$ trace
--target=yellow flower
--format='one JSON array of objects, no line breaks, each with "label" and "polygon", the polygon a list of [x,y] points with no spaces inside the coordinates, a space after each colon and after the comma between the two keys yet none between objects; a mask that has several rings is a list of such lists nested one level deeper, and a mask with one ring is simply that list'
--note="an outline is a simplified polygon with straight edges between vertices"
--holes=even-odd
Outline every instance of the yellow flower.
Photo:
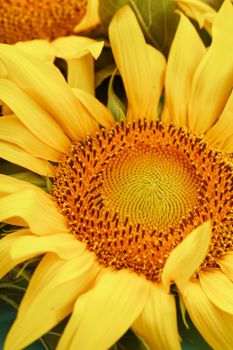
[{"label": "yellow flower", "polygon": [[[101,52],[104,43],[86,37],[73,35],[78,32],[87,30],[98,25],[100,21],[98,13],[99,0],[67,0],[63,1],[53,0],[52,1],[42,0],[25,1],[11,0],[10,1],[0,0],[0,15],[1,19],[0,38],[0,42],[10,44],[14,44],[20,52],[27,53],[47,62],[53,62],[55,57],[64,59],[67,63],[67,78],[69,86],[80,88],[90,93],[94,94],[94,59],[97,59]],[[82,74],[82,79],[79,78]]]},{"label": "yellow flower", "polygon": [[[233,306],[232,179],[232,163],[229,156],[233,149],[233,93],[233,54],[232,49],[233,5],[226,0],[213,23],[213,38],[211,46],[206,49],[189,20],[182,14],[165,70],[164,56],[146,43],[133,11],[126,5],[116,13],[110,25],[109,36],[116,63],[122,77],[128,101],[127,122],[115,123],[110,112],[90,94],[79,89],[71,89],[53,66],[39,63],[36,59],[19,53],[13,46],[0,45],[0,58],[9,76],[0,80],[0,98],[11,108],[12,114],[0,118],[0,156],[44,176],[50,176],[53,183],[52,193],[48,194],[32,184],[2,175],[0,185],[0,220],[24,227],[3,238],[0,243],[0,275],[4,275],[18,264],[37,255],[45,254],[35,271],[19,308],[17,317],[6,339],[4,350],[21,349],[48,331],[69,314],[72,314],[57,346],[57,350],[96,349],[108,349],[130,327],[144,339],[151,349],[181,349],[177,325],[175,299],[169,288],[174,284],[192,320],[202,335],[214,349],[231,349],[233,340]],[[158,104],[163,86],[165,86],[165,101],[161,121],[158,120]]]}]

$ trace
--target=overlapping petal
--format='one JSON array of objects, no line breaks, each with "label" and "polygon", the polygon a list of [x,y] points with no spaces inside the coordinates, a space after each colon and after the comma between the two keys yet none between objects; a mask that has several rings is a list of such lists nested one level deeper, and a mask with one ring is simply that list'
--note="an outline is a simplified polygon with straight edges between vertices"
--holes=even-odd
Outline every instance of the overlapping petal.
[{"label": "overlapping petal", "polygon": [[198,282],[189,282],[189,283],[185,290],[185,295],[183,295],[183,299],[186,307],[191,318],[194,324],[201,334],[207,341],[213,349],[220,350],[231,350],[233,341],[233,316],[230,314],[223,311],[218,308],[213,304],[211,302],[204,292],[202,288]]},{"label": "overlapping petal", "polygon": [[[161,59],[161,54],[153,55],[154,62],[152,67],[151,62],[151,50],[147,49],[147,45],[141,30],[134,14],[129,6],[124,6],[116,13],[111,22],[109,28],[109,36],[112,49],[116,63],[122,77],[128,101],[128,107],[127,116],[129,120],[141,118],[156,119],[158,112],[158,101],[154,96],[158,96],[161,90],[161,78],[164,74],[165,61]],[[154,70],[155,66],[158,73],[156,80]],[[143,92],[143,99],[142,96],[142,90]]]},{"label": "overlapping petal", "polygon": [[233,46],[233,37],[231,33],[233,32],[233,7],[230,0],[226,0],[217,14],[213,26],[213,37],[211,45],[196,70],[194,74],[191,87],[189,107],[189,125],[192,130],[199,133],[205,133],[217,120],[224,108],[233,87],[233,50],[231,49]]},{"label": "overlapping petal", "polygon": [[40,191],[38,188],[28,182],[9,176],[2,174],[0,174],[0,197],[9,194],[26,189],[32,189],[36,190],[38,189]]},{"label": "overlapping petal", "polygon": [[213,143],[217,146],[229,153],[233,153],[233,91],[232,91],[223,111],[220,116],[216,123],[210,128],[205,136],[209,141]]},{"label": "overlapping petal", "polygon": [[66,151],[70,143],[69,139],[65,135],[61,128],[47,111],[41,107],[39,103],[38,103],[25,92],[12,82],[6,79],[0,79],[0,99],[5,102],[21,121],[36,137],[56,150],[62,152]]},{"label": "overlapping petal", "polygon": [[79,36],[70,36],[66,37],[62,37],[55,39],[52,43],[52,45],[56,53],[56,56],[67,60],[71,59],[80,58],[86,55],[91,54],[93,58],[97,59],[99,56],[103,48],[104,42],[102,41],[97,41],[93,39],[87,37]]},{"label": "overlapping petal", "polygon": [[11,80],[24,90],[31,97],[45,109],[58,123],[64,130],[67,136],[72,140],[84,138],[87,133],[91,133],[96,130],[96,124],[87,118],[82,118],[82,109],[78,101],[65,81],[62,75],[55,66],[42,62],[29,55],[21,54],[11,46],[0,44],[0,57],[8,72],[9,79]]},{"label": "overlapping petal", "polygon": [[233,281],[233,253],[231,252],[225,255],[220,259],[217,260],[217,262],[221,268],[224,273]]},{"label": "overlapping petal", "polygon": [[0,141],[0,157],[8,161],[13,163],[30,170],[38,174],[45,176],[50,176],[52,172],[52,167],[50,163],[46,160],[42,159],[40,159],[32,155],[20,147],[11,143],[3,141]]},{"label": "overlapping petal", "polygon": [[28,54],[33,56],[45,62],[47,62],[51,63],[54,61],[55,57],[55,51],[49,41],[41,39],[35,39],[37,40],[21,41],[14,44],[14,45],[18,50],[24,54]]},{"label": "overlapping petal", "polygon": [[96,98],[90,94],[83,90],[75,88],[76,89],[72,89],[74,93],[82,104],[85,109],[89,112],[91,118],[95,120],[101,125],[107,128],[114,124],[114,120],[113,116],[108,108],[104,105]]},{"label": "overlapping petal", "polygon": [[212,233],[212,228],[209,220],[195,229],[172,251],[167,260],[163,270],[162,277],[162,282],[166,290],[169,290],[169,286],[172,280],[175,282],[180,291],[184,291],[185,286],[188,284],[190,279],[192,275],[197,269],[204,259],[207,253],[209,246]]},{"label": "overlapping petal", "polygon": [[173,349],[181,349],[177,327],[176,308],[174,296],[170,294],[165,293],[160,286],[155,284],[151,284],[149,294],[147,300],[143,309],[140,315],[134,323],[133,328],[146,342],[151,349],[158,349],[162,350]]},{"label": "overlapping petal", "polygon": [[[206,50],[198,34],[192,24],[185,16],[181,14],[180,20],[170,51],[166,70],[165,89],[165,102],[166,106],[169,110],[171,118],[170,122],[174,122],[177,126],[187,126],[188,105],[190,93],[192,78],[196,68],[205,53]],[[165,111],[163,111],[162,119],[165,120]]]},{"label": "overlapping petal", "polygon": [[85,253],[73,259],[64,261],[53,254],[47,254],[41,261],[33,275],[29,285],[21,303],[18,312],[17,317],[7,336],[4,348],[6,350],[20,350],[48,331],[71,312],[76,298],[82,293],[88,289],[99,270],[90,253]]},{"label": "overlapping petal", "polygon": [[216,269],[217,270],[201,272],[199,275],[201,285],[203,290],[211,302],[222,310],[228,313],[233,314],[233,284],[231,280],[220,270]]},{"label": "overlapping petal", "polygon": [[64,233],[68,231],[66,224],[66,220],[64,216],[59,213],[54,203],[51,199],[50,196],[36,188],[30,188],[23,190],[19,191],[0,198],[0,221],[5,221],[12,218],[18,217],[24,220],[21,225],[25,226],[29,226],[30,230],[34,233],[38,235],[43,235],[60,233]]},{"label": "overlapping petal", "polygon": [[[116,272],[105,270],[98,280],[95,287],[87,293],[81,296],[77,301],[72,315],[58,344],[57,350],[61,350],[65,349],[74,350],[79,348],[85,350],[93,349],[98,350],[107,349],[116,342],[132,324],[140,313],[144,306],[148,296],[149,285],[144,278],[137,275],[126,270],[121,270]],[[90,330],[94,330],[90,337]]]},{"label": "overlapping petal", "polygon": [[53,252],[62,259],[66,260],[73,259],[81,254],[85,249],[84,245],[77,240],[76,237],[68,233],[43,236],[36,236],[31,234],[30,230],[26,229],[22,229],[17,231],[13,233],[8,234],[0,240],[0,258],[1,262],[0,267],[0,279],[13,268],[17,265],[33,257],[49,252]]},{"label": "overlapping petal", "polygon": [[68,65],[67,70],[67,79],[69,86],[82,89],[94,95],[94,59],[98,58],[102,50],[104,43],[103,41],[99,42],[89,38],[80,36],[69,36],[67,37],[61,37],[53,41],[52,45],[55,50],[57,57],[65,59]]},{"label": "overlapping petal", "polygon": [[30,132],[20,121],[15,115],[8,115],[0,118],[0,139],[4,141],[12,143],[22,148],[30,154],[35,157],[53,161],[57,162],[61,157],[61,153],[57,151],[45,143],[41,141]]}]

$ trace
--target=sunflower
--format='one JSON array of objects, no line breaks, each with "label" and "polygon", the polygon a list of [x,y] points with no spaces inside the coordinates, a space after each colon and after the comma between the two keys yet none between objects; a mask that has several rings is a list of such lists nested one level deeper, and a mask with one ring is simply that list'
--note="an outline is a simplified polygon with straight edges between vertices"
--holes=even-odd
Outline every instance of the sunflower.
[{"label": "sunflower", "polygon": [[[69,86],[80,88],[94,94],[94,86],[93,82],[94,76],[93,70],[94,60],[98,58],[103,48],[103,41],[97,41],[87,37],[74,35],[75,32],[85,31],[97,26],[100,22],[98,12],[98,0],[68,0],[64,1],[56,0],[49,1],[45,0],[33,0],[27,1],[9,0],[11,1],[0,0],[0,15],[1,19],[0,38],[1,43],[13,44],[20,51],[34,56],[46,62],[53,62],[55,57],[63,59],[67,62],[67,78]],[[79,78],[82,74],[82,79]]]},{"label": "sunflower", "polygon": [[[19,53],[13,46],[0,45],[0,59],[9,75],[0,81],[0,97],[10,108],[11,114],[0,118],[0,157],[51,179],[52,189],[50,195],[32,184],[1,174],[0,220],[22,227],[16,231],[6,235],[0,242],[0,275],[4,275],[19,263],[38,255],[44,254],[33,275],[20,305],[16,319],[6,339],[4,350],[22,349],[48,331],[68,315],[71,315],[57,346],[58,350],[71,349],[108,349],[131,327],[146,342],[150,349],[181,349],[174,293],[178,295],[200,333],[214,349],[232,349],[233,333],[233,300],[232,181],[233,119],[232,115],[233,57],[233,10],[231,2],[226,0],[213,21],[211,46],[206,49],[190,21],[182,14],[167,63],[161,53],[146,43],[135,16],[129,6],[122,7],[115,15],[109,27],[109,37],[115,60],[123,81],[128,103],[126,117],[116,123],[109,110],[90,94],[79,89],[71,89],[53,66],[39,63],[35,58]],[[165,98],[161,118],[157,117],[163,86]]]}]

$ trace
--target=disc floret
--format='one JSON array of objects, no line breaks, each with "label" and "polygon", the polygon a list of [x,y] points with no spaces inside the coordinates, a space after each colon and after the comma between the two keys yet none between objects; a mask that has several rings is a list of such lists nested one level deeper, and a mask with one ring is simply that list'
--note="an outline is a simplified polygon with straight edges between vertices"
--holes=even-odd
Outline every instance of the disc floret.
[{"label": "disc floret", "polygon": [[178,128],[171,124],[167,126],[160,122],[140,120],[136,122],[128,123],[121,122],[108,130],[102,129],[93,136],[89,136],[83,141],[72,144],[68,153],[62,160],[55,172],[53,194],[62,214],[67,217],[70,230],[78,239],[86,244],[87,249],[94,252],[100,264],[117,269],[128,268],[152,281],[159,281],[163,267],[171,251],[197,226],[210,219],[213,225],[213,235],[209,252],[200,269],[217,267],[216,260],[233,247],[231,235],[232,229],[232,199],[233,185],[232,165],[222,152],[214,149],[202,138],[182,127]]}]

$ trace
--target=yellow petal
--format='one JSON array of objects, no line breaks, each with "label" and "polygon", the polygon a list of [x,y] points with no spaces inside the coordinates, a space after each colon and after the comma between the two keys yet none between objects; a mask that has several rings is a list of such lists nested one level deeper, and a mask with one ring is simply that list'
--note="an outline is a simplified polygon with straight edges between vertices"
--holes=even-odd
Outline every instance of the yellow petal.
[{"label": "yellow petal", "polygon": [[31,233],[29,229],[22,229],[10,234],[8,234],[0,239],[0,262],[1,260],[0,269],[0,279],[8,273],[12,268],[18,264],[19,263],[14,263],[14,261],[10,258],[9,253],[10,248],[17,238],[23,236],[29,236]]},{"label": "yellow petal", "polygon": [[233,314],[233,284],[231,280],[221,271],[216,269],[217,270],[202,272],[199,274],[200,280],[201,285],[205,293],[212,303],[214,304],[222,310],[231,314]]},{"label": "yellow petal", "polygon": [[232,142],[232,150],[233,148],[233,91],[232,91],[230,96],[223,111],[220,116],[217,122],[210,129],[205,136],[205,137],[217,146],[219,146],[224,150],[225,150],[224,145],[228,139]]},{"label": "yellow petal", "polygon": [[83,90],[93,95],[95,94],[94,81],[94,61],[91,55],[89,54],[85,56],[77,59],[69,59],[67,62],[67,81],[70,87],[74,88],[78,88]]},{"label": "yellow petal", "polygon": [[191,85],[192,78],[195,70],[206,50],[198,34],[192,24],[185,16],[181,14],[180,20],[170,51],[166,70],[165,89],[165,102],[172,116],[172,121],[178,126],[187,126],[187,120],[188,104]]},{"label": "yellow petal", "polygon": [[13,193],[24,189],[37,189],[38,191],[42,191],[38,188],[38,190],[35,186],[30,183],[18,179],[13,177],[1,174],[0,175],[0,196]]},{"label": "yellow petal", "polygon": [[68,66],[67,73],[67,79],[69,86],[82,89],[94,95],[94,60],[93,58],[97,59],[102,51],[104,45],[103,41],[99,42],[92,39],[86,37],[76,36],[70,36],[66,37],[61,37],[53,41],[52,44],[56,52],[56,56],[62,58],[66,60]]},{"label": "yellow petal", "polygon": [[77,36],[68,36],[66,37],[61,37],[54,40],[51,44],[56,52],[56,56],[60,58],[62,58],[66,60],[80,58],[86,55],[90,54],[96,59],[98,58],[102,50],[104,45],[104,41],[97,41],[93,39],[87,37]]},{"label": "yellow petal", "polygon": [[95,27],[100,23],[99,12],[99,0],[88,0],[87,4],[87,8],[86,13],[85,15],[77,25],[74,30],[74,32],[79,33],[79,32],[88,30]]},{"label": "yellow petal", "polygon": [[152,77],[154,84],[153,89],[154,87],[154,92],[153,105],[154,110],[152,109],[149,115],[151,119],[155,119],[157,117],[158,111],[158,106],[162,91],[164,86],[165,76],[166,65],[166,61],[164,57],[160,52],[150,45],[147,45],[147,50],[150,64]]},{"label": "yellow petal", "polygon": [[4,349],[7,350],[20,350],[35,340],[48,331],[65,317],[72,311],[73,305],[77,297],[82,293],[87,290],[99,269],[93,263],[93,259],[91,254],[84,254],[74,259],[67,261],[63,261],[53,254],[47,254],[42,260],[33,275],[28,288],[19,308],[16,320],[10,330],[7,336]]},{"label": "yellow petal", "polygon": [[158,285],[151,284],[150,291],[148,298],[142,311],[140,315],[133,325],[133,329],[145,340],[148,345],[150,349],[160,349],[158,350],[177,349],[175,350],[181,349],[177,327],[176,308],[174,296],[170,294],[165,293]]},{"label": "yellow petal", "polygon": [[[0,61],[0,77],[3,78],[7,78],[8,74],[7,70],[4,64]],[[0,103],[1,105],[1,101],[0,99]]]},{"label": "yellow petal", "polygon": [[33,56],[45,62],[53,62],[55,58],[55,51],[49,41],[41,39],[37,39],[39,40],[33,40],[18,42],[14,45],[20,52],[24,54],[25,53]]},{"label": "yellow petal", "polygon": [[[154,54],[155,50],[148,49],[142,32],[134,14],[130,7],[126,5],[119,10],[115,15],[112,20],[109,27],[109,36],[112,49],[116,63],[122,77],[128,100],[128,110],[127,115],[129,120],[147,117],[149,119],[158,117],[157,116],[158,101],[154,97],[158,96],[161,89],[161,74],[164,75],[164,61],[159,53]],[[155,66],[157,72],[161,72],[160,73],[155,80]],[[155,60],[151,66],[152,57],[151,54],[152,51]]]},{"label": "yellow petal", "polygon": [[217,260],[217,262],[221,268],[224,273],[233,281],[233,253],[231,252],[232,253],[228,253],[220,259]]},{"label": "yellow petal", "polygon": [[169,108],[167,103],[165,102],[167,101],[165,101],[163,106],[161,118],[162,121],[167,124],[172,122],[173,118],[172,114]]},{"label": "yellow petal", "polygon": [[233,153],[233,136],[231,136],[227,138],[221,146],[222,149],[227,153]]},{"label": "yellow petal", "polygon": [[19,147],[11,143],[0,141],[0,157],[8,161],[23,167],[37,173],[41,175],[48,176],[52,173],[52,167],[49,163],[48,161],[34,157],[26,151]]},{"label": "yellow petal", "polygon": [[199,133],[205,133],[214,124],[223,110],[233,86],[233,38],[232,34],[233,30],[233,7],[230,0],[226,0],[223,4],[215,19],[213,26],[213,40],[206,54],[197,68],[193,78],[190,95],[189,114],[189,125],[192,130]]},{"label": "yellow petal", "polygon": [[31,231],[32,232],[39,235],[43,235],[59,233],[64,233],[68,231],[65,218],[59,213],[54,203],[46,193],[42,193],[36,189],[27,189],[10,194],[4,197],[0,198],[0,221],[4,221],[9,218],[19,217],[23,219],[27,227],[27,223]]},{"label": "yellow petal", "polygon": [[78,256],[84,251],[85,247],[82,243],[77,240],[75,236],[67,233],[63,234],[57,234],[45,236],[36,236],[31,234],[29,230],[23,229],[7,235],[0,240],[0,258],[1,262],[0,267],[0,279],[13,268],[17,265],[35,256],[49,252],[53,252],[62,259],[66,260],[73,259]]},{"label": "yellow petal", "polygon": [[212,29],[212,25],[215,19],[216,13],[216,11],[210,6],[202,1],[192,0],[176,0],[176,2],[185,14],[192,19],[193,19],[198,22],[200,28],[205,28],[211,36]]},{"label": "yellow petal", "polygon": [[100,101],[90,94],[80,89],[73,89],[73,91],[79,100],[85,108],[90,114],[92,118],[96,120],[99,124],[107,128],[108,128],[114,123],[114,119],[111,113],[108,108],[105,107]]},{"label": "yellow petal", "polygon": [[233,138],[231,137],[232,138],[228,138],[224,144],[222,146],[222,150],[223,148],[225,152],[231,154],[233,153]]},{"label": "yellow petal", "polygon": [[61,153],[55,150],[40,140],[31,133],[20,121],[15,115],[7,115],[9,116],[4,116],[0,118],[0,139],[14,144],[22,148],[30,154],[37,158],[37,157],[57,162],[61,157]]},{"label": "yellow petal", "polygon": [[204,338],[214,350],[232,350],[233,338],[233,316],[219,309],[213,305],[205,294],[202,288],[198,282],[194,283],[190,282],[186,288],[185,296],[183,296],[184,303],[193,322],[196,327]]},{"label": "yellow petal", "polygon": [[95,129],[91,122],[87,120],[83,121],[79,103],[65,81],[61,73],[54,65],[45,63],[29,55],[24,54],[20,54],[18,50],[12,46],[8,45],[0,44],[0,56],[8,72],[8,77],[20,87],[26,91],[28,95],[34,99],[38,103],[56,120],[70,139],[75,140],[86,137],[86,133],[92,133]]},{"label": "yellow petal", "polygon": [[[148,295],[148,291],[149,283],[143,278],[126,270],[118,271],[105,271],[97,282],[96,286],[77,300],[73,313],[58,344],[57,350],[61,350],[65,349],[74,350],[78,349],[87,350],[93,349],[98,350],[107,349],[119,339],[133,323],[140,313],[144,305]],[[93,330],[90,335],[90,330]]]},{"label": "yellow petal", "polygon": [[61,152],[65,152],[69,146],[70,142],[62,130],[59,126],[47,112],[37,103],[24,92],[13,83],[5,79],[0,79],[0,97],[11,109],[17,116],[26,127],[37,137],[42,141],[52,147],[56,150]]},{"label": "yellow petal", "polygon": [[209,247],[212,231],[211,222],[207,221],[192,231],[171,253],[167,260],[163,270],[162,277],[162,282],[166,290],[169,290],[169,286],[172,281],[174,281],[179,289],[179,290],[183,291],[185,287],[188,283],[190,279],[193,274],[197,269],[204,259],[207,253]]}]

